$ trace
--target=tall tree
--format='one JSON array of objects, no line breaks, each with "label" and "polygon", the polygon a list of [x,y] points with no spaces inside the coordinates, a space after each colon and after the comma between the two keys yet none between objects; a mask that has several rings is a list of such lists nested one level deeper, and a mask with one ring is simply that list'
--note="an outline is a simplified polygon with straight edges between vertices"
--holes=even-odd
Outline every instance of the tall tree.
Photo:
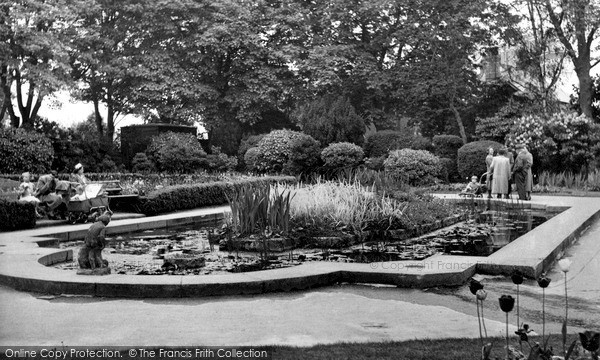
[{"label": "tall tree", "polygon": [[[122,113],[128,113],[132,111],[131,99],[131,81],[130,66],[131,50],[125,47],[126,39],[131,36],[131,25],[139,20],[135,17],[128,16],[126,9],[130,6],[135,5],[135,1],[119,2],[107,0],[96,0],[83,7],[79,7],[77,12],[80,19],[79,26],[75,31],[70,54],[70,61],[72,69],[72,76],[84,86],[75,92],[78,98],[92,102],[94,109],[94,121],[99,135],[113,140],[115,128],[115,118]],[[105,116],[101,113],[100,104],[104,104],[107,110]]]},{"label": "tall tree", "polygon": [[600,2],[596,0],[576,0],[566,1],[544,0],[545,9],[560,41],[566,49],[567,53],[572,61],[579,81],[579,105],[583,114],[593,119],[592,103],[593,99],[593,81],[590,72],[592,68],[600,63],[600,57],[593,57],[594,42],[598,39],[598,28],[600,24]]},{"label": "tall tree", "polygon": [[[62,0],[26,0],[3,2],[0,6],[0,73],[0,84],[2,88],[3,98],[2,108],[9,113],[12,127],[33,127],[33,121],[36,117],[45,96],[69,84],[65,36],[66,30],[70,28],[75,20],[66,1]],[[15,89],[17,113],[14,109],[12,88]]]},{"label": "tall tree", "polygon": [[[277,30],[273,30],[281,17],[279,13],[285,11],[277,2],[262,1],[254,2],[242,2],[231,0],[203,1],[182,0],[174,3],[166,1],[145,2],[141,8],[140,18],[133,33],[127,40],[127,46],[136,50],[129,70],[133,73],[132,101],[136,109],[154,121],[187,123],[197,120],[203,122],[209,131],[209,136],[219,133],[218,129],[226,129],[226,134],[243,124],[254,124],[266,114],[275,111],[285,113],[294,78],[289,66],[290,60],[281,49]],[[226,146],[229,141],[222,140],[219,145]],[[236,150],[223,148],[229,152]]]},{"label": "tall tree", "polygon": [[518,0],[511,3],[516,12],[522,16],[522,20],[516,29],[512,38],[517,49],[517,59],[515,69],[509,69],[509,75],[513,80],[526,86],[529,93],[533,95],[536,101],[540,103],[544,111],[548,112],[550,106],[556,101],[555,90],[562,73],[567,52],[563,45],[558,40],[557,35],[546,11],[544,3],[538,0]]},{"label": "tall tree", "polygon": [[510,17],[506,20],[507,9],[495,1],[482,0],[472,1],[441,1],[403,0],[351,1],[336,0],[323,3],[304,3],[303,12],[312,35],[307,37],[303,56],[298,59],[299,74],[304,78],[308,97],[324,93],[340,93],[350,98],[358,112],[366,119],[374,121],[380,127],[387,127],[402,115],[415,115],[421,121],[430,121],[420,116],[432,111],[445,112],[454,119],[464,142],[467,137],[460,113],[468,104],[469,96],[473,89],[477,89],[476,68],[473,57],[482,46],[489,44],[496,35],[501,34],[500,22],[513,21]]}]

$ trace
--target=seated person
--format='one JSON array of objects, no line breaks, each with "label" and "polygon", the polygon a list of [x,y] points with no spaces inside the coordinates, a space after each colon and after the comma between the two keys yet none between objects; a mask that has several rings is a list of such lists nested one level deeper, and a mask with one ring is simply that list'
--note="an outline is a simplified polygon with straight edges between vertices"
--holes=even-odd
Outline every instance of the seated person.
[{"label": "seated person", "polygon": [[84,171],[83,167],[81,163],[79,163],[74,166],[74,171],[71,175],[70,180],[71,182],[80,184],[84,186],[88,185],[88,181],[85,175],[84,176]]},{"label": "seated person", "polygon": [[82,185],[78,185],[76,188],[76,194],[69,199],[72,201],[77,201],[86,200],[87,198],[85,192],[85,187]]},{"label": "seated person", "polygon": [[37,190],[35,190],[34,195],[39,199],[41,203],[45,203],[49,209],[47,214],[49,219],[58,219],[54,212],[63,202],[63,198],[56,193],[56,187],[58,182],[56,178],[57,172],[53,170],[50,174],[43,175],[39,177],[37,185]]},{"label": "seated person", "polygon": [[479,184],[477,176],[472,176],[471,181],[472,182],[469,182],[465,188],[461,193],[462,194],[478,194],[480,190],[480,184]]},{"label": "seated person", "polygon": [[21,201],[32,202],[37,204],[41,201],[33,195],[35,186],[31,181],[31,176],[29,172],[22,173],[22,182],[19,186],[19,200]]},{"label": "seated person", "polygon": [[32,194],[34,194],[35,185],[31,181],[31,175],[28,171],[22,174],[22,182],[19,186],[19,201],[29,202],[35,204],[36,215],[38,218],[42,216],[38,213],[38,205],[40,202],[40,200]]}]

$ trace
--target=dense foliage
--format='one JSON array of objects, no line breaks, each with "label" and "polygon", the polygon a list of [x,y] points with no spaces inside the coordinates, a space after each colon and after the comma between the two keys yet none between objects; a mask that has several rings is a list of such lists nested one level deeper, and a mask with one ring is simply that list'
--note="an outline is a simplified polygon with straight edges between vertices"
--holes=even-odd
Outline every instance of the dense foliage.
[{"label": "dense foliage", "polygon": [[458,149],[464,145],[460,137],[453,135],[435,135],[432,140],[433,146],[433,153],[440,158],[443,171],[442,178],[447,181],[456,181],[459,177],[458,173],[457,160]]},{"label": "dense foliage", "polygon": [[373,157],[388,156],[389,151],[404,148],[409,148],[413,137],[411,133],[408,133],[390,130],[382,130],[368,135],[363,146],[366,157]]},{"label": "dense foliage", "polygon": [[22,129],[6,128],[0,128],[0,173],[18,173],[27,171],[34,172],[45,172],[50,169],[54,155],[54,151],[49,140],[44,136],[35,132]]},{"label": "dense foliage", "polygon": [[522,143],[527,145],[534,156],[534,164],[538,170],[548,170],[557,172],[564,171],[578,171],[588,166],[593,159],[600,155],[600,126],[585,116],[574,113],[560,112],[549,116],[539,115],[528,115],[517,119],[506,141],[511,145]]},{"label": "dense foliage", "polygon": [[220,147],[213,146],[211,149],[211,153],[207,155],[206,160],[206,168],[211,171],[216,172],[228,172],[233,170],[237,167],[238,163],[237,157],[233,156],[229,156],[221,151]]},{"label": "dense foliage", "polygon": [[311,136],[325,146],[335,142],[348,142],[356,144],[361,144],[363,140],[363,134],[365,131],[365,125],[364,121],[356,112],[349,99],[337,98],[330,96],[321,97],[306,105],[299,108],[296,115],[303,132]]},{"label": "dense foliage", "polygon": [[315,159],[314,154],[318,160],[318,143],[310,136],[299,132],[288,130],[275,130],[263,137],[255,148],[251,148],[247,151],[244,159],[248,168],[254,171],[265,173],[275,173],[277,172],[309,169],[314,165]]},{"label": "dense foliage", "polygon": [[[90,0],[76,2],[31,0],[24,3],[12,2],[0,10],[0,64],[8,70],[0,72],[3,88],[1,113],[16,109],[8,117],[29,126],[45,96],[60,88],[70,87],[77,98],[94,104],[92,123],[99,136],[113,141],[117,116],[128,114],[141,115],[148,122],[181,123],[204,122],[212,145],[220,146],[224,153],[234,154],[243,134],[268,132],[273,129],[287,127],[295,120],[324,146],[332,142],[346,141],[361,144],[364,124],[373,124],[379,129],[393,129],[406,117],[422,128],[427,137],[447,131],[471,131],[473,117],[467,114],[479,97],[475,57],[478,50],[503,37],[512,20],[502,2],[497,0],[460,0],[451,4],[444,0],[421,2],[382,0],[372,2],[335,0],[330,2],[308,2],[295,0],[244,2],[228,0],[205,1],[183,0],[175,2],[136,0],[122,2]],[[22,110],[11,91],[18,88],[24,97]],[[319,116],[313,109],[326,108],[328,113]]]},{"label": "dense foliage", "polygon": [[433,148],[433,153],[438,156],[442,158],[446,158],[455,159],[457,156],[458,149],[464,145],[460,137],[455,135],[437,135],[432,138]]},{"label": "dense foliage", "polygon": [[293,175],[302,174],[308,174],[314,172],[321,164],[319,156],[320,150],[320,143],[310,136],[308,135],[303,135],[291,141],[288,160],[284,167],[284,173]]},{"label": "dense foliage", "polygon": [[161,188],[150,193],[145,197],[140,199],[140,208],[143,213],[147,215],[153,215],[181,210],[190,209],[206,206],[221,205],[227,203],[227,194],[231,195],[234,190],[239,189],[244,186],[264,184],[287,183],[294,183],[296,178],[288,176],[267,176],[259,178],[240,179],[236,180],[198,183],[186,185],[178,185]]},{"label": "dense foliage", "polygon": [[156,171],[155,165],[148,157],[145,153],[136,153],[132,161],[132,168],[133,172],[146,173]]},{"label": "dense foliage", "polygon": [[153,137],[151,142],[146,151],[149,157],[154,163],[159,171],[186,173],[193,172],[207,166],[207,155],[202,148],[196,137],[191,134],[183,133],[166,132],[157,136]]},{"label": "dense foliage", "polygon": [[16,201],[8,201],[0,198],[0,230],[5,231],[27,229],[35,227],[36,221],[36,216],[35,205],[26,202]]},{"label": "dense foliage", "polygon": [[361,164],[363,160],[364,154],[362,148],[354,144],[346,142],[342,142],[338,143],[332,143],[321,151],[321,159],[323,160],[325,167],[329,169],[352,168]]},{"label": "dense foliage", "polygon": [[244,159],[246,152],[249,149],[257,146],[260,141],[267,134],[259,134],[257,135],[249,135],[241,140],[240,145],[238,149],[238,166],[243,169],[246,165]]},{"label": "dense foliage", "polygon": [[506,138],[510,132],[518,118],[524,115],[526,111],[526,107],[523,103],[511,102],[503,106],[492,116],[476,119],[477,124],[475,131],[475,135],[478,140],[491,140],[501,143],[505,143]]},{"label": "dense foliage", "polygon": [[458,149],[457,164],[459,174],[461,178],[469,178],[474,175],[479,177],[480,176],[487,171],[486,160],[485,160],[488,153],[488,148],[492,147],[496,152],[503,147],[503,144],[489,140],[485,140],[483,141],[477,141],[466,144]]},{"label": "dense foliage", "polygon": [[439,158],[427,151],[423,150],[402,149],[391,151],[384,163],[385,170],[398,178],[415,185],[431,183],[440,173],[441,168]]},{"label": "dense foliage", "polygon": [[105,137],[100,136],[91,118],[83,122],[67,128],[43,118],[37,117],[34,123],[34,128],[36,132],[45,136],[51,141],[54,152],[54,157],[51,168],[60,172],[72,172],[74,167],[78,163],[83,163],[86,172],[108,171],[113,172],[119,169],[120,161],[120,156],[119,149],[114,142]]}]

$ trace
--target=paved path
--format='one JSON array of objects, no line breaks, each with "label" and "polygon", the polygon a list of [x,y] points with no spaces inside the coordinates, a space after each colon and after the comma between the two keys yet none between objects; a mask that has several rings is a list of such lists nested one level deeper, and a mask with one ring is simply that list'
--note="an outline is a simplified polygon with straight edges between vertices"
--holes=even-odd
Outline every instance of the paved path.
[{"label": "paved path", "polygon": [[[186,299],[112,300],[101,298],[59,298],[47,300],[0,286],[0,322],[7,325],[0,328],[0,345],[97,345],[206,345],[258,345],[281,344],[302,346],[349,341],[353,342],[403,340],[421,338],[478,337],[477,318],[440,305],[424,305],[412,303],[407,299],[414,290],[384,289],[372,289],[372,294],[365,294],[358,288],[333,287],[307,292],[280,293],[246,297],[227,297],[203,299]],[[500,336],[505,328],[502,322],[489,320],[487,326],[490,335]]]},{"label": "paved path", "polygon": [[[354,285],[342,285],[308,291],[257,295],[240,297],[218,297],[198,299],[148,299],[142,300],[77,297],[55,297],[17,291],[0,285],[0,345],[97,345],[239,345],[284,344],[307,346],[319,343],[380,341],[422,338],[477,337],[478,331],[473,298],[465,287],[424,291],[389,287],[369,287]],[[572,307],[570,332],[600,325],[600,302],[597,277],[599,267],[600,225],[597,221],[566,254],[573,260],[573,267],[568,276]],[[503,330],[503,313],[498,309],[497,298],[502,294],[514,294],[514,286],[504,278],[488,277],[483,279],[489,294],[486,304],[487,329],[490,335],[500,335]],[[548,291],[548,332],[559,333],[563,314],[561,274],[554,268],[549,272],[554,281]],[[540,330],[539,289],[531,279],[523,285],[522,310],[523,320]],[[89,328],[100,329],[101,337]]]}]

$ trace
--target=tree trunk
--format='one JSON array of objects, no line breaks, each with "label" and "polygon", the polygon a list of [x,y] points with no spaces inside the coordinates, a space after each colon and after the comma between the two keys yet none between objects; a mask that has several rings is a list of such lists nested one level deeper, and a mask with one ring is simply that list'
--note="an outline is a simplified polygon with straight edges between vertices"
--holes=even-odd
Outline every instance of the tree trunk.
[{"label": "tree trunk", "polygon": [[462,141],[463,141],[463,145],[467,143],[467,137],[463,122],[459,112],[458,111],[454,105],[454,98],[452,98],[450,102],[450,108],[453,113],[457,123]]},{"label": "tree trunk", "polygon": [[[0,123],[3,123],[5,116],[5,115],[7,111],[7,105],[5,101],[2,102],[2,107],[0,109]],[[1,125],[0,125],[1,128],[3,126]]]},{"label": "tree trunk", "polygon": [[581,1],[573,2],[574,9],[572,14],[574,30],[571,30],[576,42],[577,52],[568,35],[564,30],[562,26],[563,16],[555,13],[549,0],[545,0],[545,6],[551,21],[557,33],[558,38],[566,49],[573,63],[579,82],[579,105],[581,110],[587,117],[592,118],[593,84],[590,74],[591,66],[591,46],[598,28],[590,25],[589,34],[586,35],[588,17],[586,13],[588,9],[589,1]]},{"label": "tree trunk", "polygon": [[3,105],[8,113],[10,120],[10,125],[15,128],[19,127],[20,123],[20,118],[16,116],[13,109],[10,86],[11,85],[8,81],[8,66],[4,65],[0,69],[0,85],[2,94],[3,98],[4,96]]},{"label": "tree trunk", "polygon": [[102,137],[103,134],[103,123],[99,107],[99,101],[97,97],[95,92],[94,91],[93,98],[94,112],[95,118],[95,122],[97,130]]},{"label": "tree trunk", "polygon": [[112,143],[113,139],[115,130],[114,121],[114,116],[115,114],[114,109],[114,105],[112,99],[112,94],[111,83],[109,83],[107,87],[107,99],[106,103],[107,107],[107,128],[106,135],[107,137]]},{"label": "tree trunk", "polygon": [[584,115],[591,119],[593,118],[593,110],[592,106],[594,93],[594,87],[593,81],[590,75],[591,66],[590,59],[581,56],[577,59],[579,64],[575,64],[576,72],[579,82],[579,97],[578,102],[581,110]]}]

